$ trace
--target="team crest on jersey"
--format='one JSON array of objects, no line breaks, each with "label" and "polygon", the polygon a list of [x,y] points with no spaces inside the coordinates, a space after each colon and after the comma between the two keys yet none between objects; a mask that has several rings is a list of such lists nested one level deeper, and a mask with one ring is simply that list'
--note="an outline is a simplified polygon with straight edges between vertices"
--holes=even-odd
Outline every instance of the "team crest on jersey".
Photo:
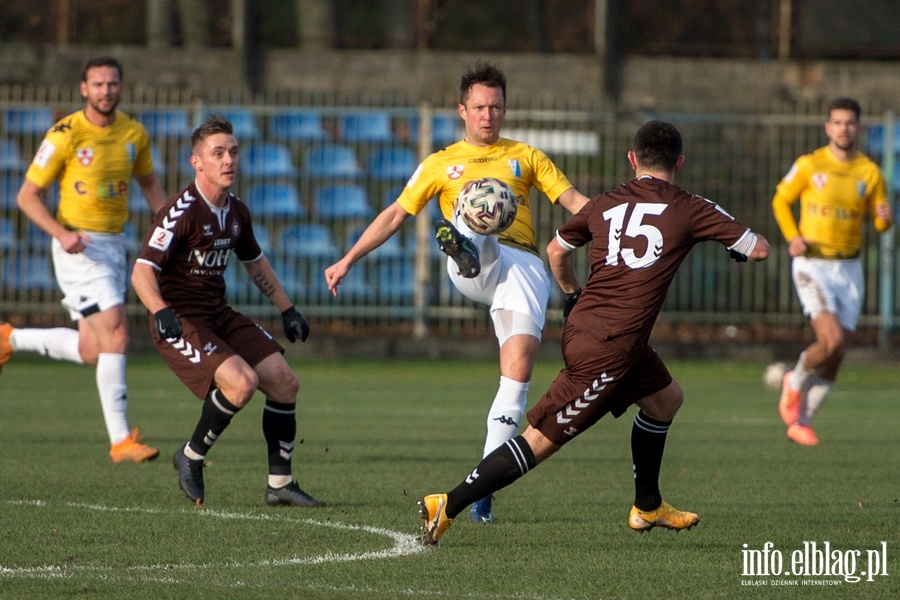
[{"label": "team crest on jersey", "polygon": [[813,185],[816,189],[820,189],[824,188],[827,183],[827,175],[822,173],[817,173],[812,176],[812,181]]},{"label": "team crest on jersey", "polygon": [[86,167],[92,163],[94,156],[93,150],[90,148],[80,148],[76,150],[76,154],[77,158],[82,165]]},{"label": "team crest on jersey", "polygon": [[447,168],[447,174],[450,179],[459,179],[463,175],[464,169],[463,165],[454,165]]},{"label": "team crest on jersey", "polygon": [[240,235],[241,230],[240,225],[237,219],[234,219],[231,226],[232,233],[235,237],[239,237]]},{"label": "team crest on jersey", "polygon": [[513,176],[517,177],[521,177],[521,168],[518,160],[514,159],[510,159],[508,162]]}]

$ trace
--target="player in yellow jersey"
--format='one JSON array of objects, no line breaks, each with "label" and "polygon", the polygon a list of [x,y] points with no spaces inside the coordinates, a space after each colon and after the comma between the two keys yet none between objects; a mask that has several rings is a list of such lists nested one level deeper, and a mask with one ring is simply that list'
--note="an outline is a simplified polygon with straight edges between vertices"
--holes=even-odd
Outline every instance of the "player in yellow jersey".
[{"label": "player in yellow jersey", "polygon": [[[63,304],[77,325],[77,330],[70,328],[13,328],[9,323],[0,323],[0,364],[6,362],[13,351],[32,351],[57,359],[96,366],[96,381],[111,446],[110,457],[115,462],[140,462],[157,457],[158,450],[141,443],[137,428],[130,430],[126,416],[126,389],[125,370],[128,336],[124,307],[127,264],[124,228],[128,218],[129,181],[134,176],[154,213],[166,202],[165,194],[154,173],[149,137],[142,124],[117,109],[121,97],[122,67],[115,58],[101,57],[88,60],[83,70],[80,91],[86,102],[85,108],[58,121],[46,135],[28,169],[17,199],[20,210],[51,237],[55,276],[64,295]],[[55,179],[60,182],[60,199],[56,215],[51,214],[41,198]]]},{"label": "player in yellow jersey", "polygon": [[[324,271],[329,288],[335,296],[343,279],[356,262],[393,236],[409,217],[420,213],[434,196],[438,196],[443,219],[436,222],[436,236],[442,251],[448,254],[448,273],[455,287],[470,299],[489,305],[500,350],[500,383],[487,418],[487,433],[483,455],[487,454],[514,436],[522,420],[536,352],[540,343],[549,293],[549,278],[537,249],[531,214],[529,195],[532,186],[574,214],[590,200],[576,189],[543,152],[522,143],[500,137],[506,110],[506,77],[497,67],[479,62],[461,77],[458,111],[465,125],[464,139],[430,155],[418,167],[397,200],[378,215],[344,257]],[[456,215],[456,201],[466,182],[484,177],[498,178],[510,185],[519,200],[515,223],[498,237],[474,234]],[[490,523],[493,518],[492,497],[474,503],[471,517],[476,523]],[[575,292],[566,302],[574,302]]]},{"label": "player in yellow jersey", "polygon": [[[883,176],[875,163],[858,151],[861,109],[859,103],[849,98],[839,98],[831,102],[825,127],[828,145],[798,158],[778,185],[772,204],[775,217],[788,244],[792,263],[792,275],[804,314],[809,318],[816,340],[802,352],[794,369],[785,374],[779,408],[781,417],[788,426],[787,438],[802,445],[817,445],[819,440],[809,423],[833,387],[844,353],[847,336],[855,331],[864,296],[863,273],[859,257],[863,225],[867,214],[872,214],[876,231],[883,232],[891,227],[893,219]],[[798,227],[791,207],[800,200]]]}]

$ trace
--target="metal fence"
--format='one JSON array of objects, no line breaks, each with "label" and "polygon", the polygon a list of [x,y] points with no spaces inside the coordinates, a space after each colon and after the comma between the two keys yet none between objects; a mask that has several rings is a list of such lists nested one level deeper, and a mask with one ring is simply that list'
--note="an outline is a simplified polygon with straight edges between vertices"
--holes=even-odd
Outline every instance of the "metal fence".
[{"label": "metal fence", "polygon": [[[393,200],[423,155],[461,136],[461,123],[455,110],[418,104],[414,98],[353,96],[319,93],[271,95],[260,98],[226,95],[201,100],[179,91],[135,88],[126,93],[121,107],[145,123],[153,139],[158,173],[167,192],[173,194],[193,176],[187,157],[190,131],[210,111],[231,117],[242,148],[242,171],[234,191],[250,205],[262,244],[291,296],[310,317],[334,332],[386,328],[416,335],[490,331],[486,308],[468,301],[451,287],[429,226],[438,206],[411,220],[394,239],[355,266],[336,299],[325,288],[323,269],[341,256],[376,213]],[[632,177],[625,156],[635,129],[650,117],[675,122],[685,137],[687,161],[676,182],[690,191],[714,200],[773,244],[770,259],[759,265],[736,265],[717,244],[701,244],[690,255],[675,280],[663,310],[662,320],[715,324],[797,325],[803,322],[790,279],[789,256],[769,207],[776,183],[796,157],[824,144],[822,113],[737,115],[694,113],[654,113],[626,107],[510,107],[503,135],[531,143],[545,151],[580,190],[591,197]],[[0,86],[0,318],[29,322],[53,320],[63,316],[49,258],[50,239],[19,213],[14,199],[27,165],[53,120],[83,105],[73,89]],[[868,225],[862,257],[868,284],[861,325],[892,332],[900,316],[895,302],[900,286],[897,251],[893,233],[878,237]],[[272,309],[238,266],[228,268],[228,293],[233,304],[250,314],[269,315]],[[544,248],[567,213],[535,193],[532,201],[539,248]],[[870,129],[865,148],[882,161],[881,145],[892,147],[893,119],[890,113],[865,119]],[[138,187],[133,185],[128,230],[134,254],[151,219]],[[131,291],[127,311],[138,323],[145,313]],[[560,321],[561,294],[552,294],[549,323]],[[888,152],[882,160],[893,191],[893,155]],[[585,273],[584,253],[579,253],[579,268]],[[55,202],[56,190],[49,190],[48,205]]]}]

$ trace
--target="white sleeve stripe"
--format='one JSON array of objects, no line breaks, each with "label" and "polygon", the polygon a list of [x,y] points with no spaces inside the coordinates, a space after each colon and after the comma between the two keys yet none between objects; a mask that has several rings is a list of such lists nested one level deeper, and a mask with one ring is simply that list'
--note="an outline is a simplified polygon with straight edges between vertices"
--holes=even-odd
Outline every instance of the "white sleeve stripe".
[{"label": "white sleeve stripe", "polygon": [[758,239],[756,235],[748,228],[741,237],[731,246],[726,249],[733,250],[748,257],[756,245]]},{"label": "white sleeve stripe", "polygon": [[154,270],[158,271],[158,272],[162,270],[158,265],[148,260],[140,258],[139,258],[135,260],[138,263],[145,264],[151,266]]},{"label": "white sleeve stripe", "polygon": [[563,248],[569,251],[574,251],[578,248],[569,243],[560,236],[558,230],[557,231],[555,236],[559,245]]}]

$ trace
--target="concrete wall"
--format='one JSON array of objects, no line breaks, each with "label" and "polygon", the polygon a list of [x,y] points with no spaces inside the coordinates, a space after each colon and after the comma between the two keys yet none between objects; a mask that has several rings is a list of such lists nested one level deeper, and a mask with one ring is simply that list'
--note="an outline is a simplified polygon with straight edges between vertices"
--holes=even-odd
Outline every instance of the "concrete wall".
[{"label": "concrete wall", "polygon": [[36,47],[0,43],[0,59],[3,65],[0,83],[77,84],[82,62],[88,56],[107,52],[122,59],[128,83],[136,87],[175,87],[201,94],[208,89],[248,91],[248,79],[263,89],[405,94],[443,104],[455,102],[459,75],[468,63],[483,57],[503,65],[510,81],[510,102],[527,97],[546,105],[580,102],[593,105],[606,99],[606,88],[615,90],[624,106],[648,108],[743,111],[777,108],[789,110],[794,106],[814,104],[838,95],[854,95],[873,111],[900,107],[900,70],[897,63],[821,61],[810,62],[664,58],[632,58],[608,71],[602,61],[593,56],[549,54],[534,55],[512,54],[474,55],[455,53],[392,51],[269,51],[249,62],[232,50],[149,50],[143,47]]}]

